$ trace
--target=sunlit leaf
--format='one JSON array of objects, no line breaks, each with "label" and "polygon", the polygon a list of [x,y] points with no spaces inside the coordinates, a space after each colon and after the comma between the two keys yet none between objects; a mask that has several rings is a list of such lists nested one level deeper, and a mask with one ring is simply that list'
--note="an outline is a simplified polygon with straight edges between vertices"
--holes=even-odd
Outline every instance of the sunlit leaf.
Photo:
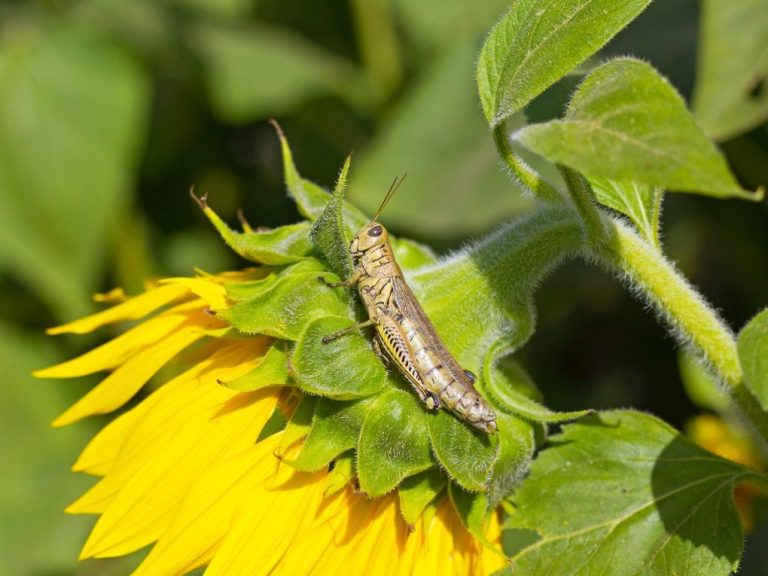
[{"label": "sunlit leaf", "polygon": [[538,531],[542,538],[512,557],[512,574],[537,576],[546,573],[564,576],[598,573],[610,565],[612,575],[649,574],[681,574],[715,576],[731,574],[736,568],[742,547],[742,532],[732,493],[735,482],[757,477],[757,473],[737,464],[714,455],[692,444],[668,425],[649,415],[627,411],[615,411],[565,426],[561,435],[552,438],[553,445],[542,452],[534,462],[530,476],[515,494],[516,511],[509,520],[513,527]]},{"label": "sunlit leaf", "polygon": [[565,119],[527,126],[515,133],[515,138],[527,147],[551,160],[571,167],[591,177],[600,177],[623,182],[632,181],[669,190],[700,193],[718,197],[736,197],[758,199],[757,195],[743,190],[732,175],[724,158],[696,124],[678,93],[660,74],[647,63],[627,58],[620,58],[603,65],[591,73],[579,87],[570,103]]},{"label": "sunlit leaf", "polygon": [[619,2],[612,0],[519,0],[513,3],[509,11],[492,29],[483,47],[477,67],[477,80],[481,103],[488,123],[493,127],[524,107],[534,98],[599,49],[640,13],[645,9],[651,0],[627,0]]}]

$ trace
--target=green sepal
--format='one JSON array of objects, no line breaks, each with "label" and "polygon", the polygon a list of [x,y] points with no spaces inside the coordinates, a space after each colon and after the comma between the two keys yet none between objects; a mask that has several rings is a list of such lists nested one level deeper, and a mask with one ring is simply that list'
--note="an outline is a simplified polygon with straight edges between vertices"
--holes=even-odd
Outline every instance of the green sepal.
[{"label": "green sepal", "polygon": [[564,426],[560,435],[552,438],[552,446],[542,451],[533,463],[530,475],[514,495],[517,510],[510,518],[510,526],[538,531],[542,538],[512,557],[513,574],[534,576],[544,573],[565,576],[601,572],[610,565],[612,574],[688,574],[712,576],[727,576],[736,569],[743,544],[742,530],[732,494],[735,482],[752,480],[765,482],[765,477],[739,464],[719,457],[693,444],[664,422],[647,414],[630,411],[610,411]]},{"label": "green sepal", "polygon": [[743,328],[738,337],[738,354],[744,373],[745,383],[758,400],[763,410],[768,411],[768,308],[758,314]]},{"label": "green sepal", "polygon": [[281,455],[294,444],[308,435],[311,429],[316,408],[319,398],[317,397],[304,394],[301,397],[290,419],[286,425],[279,443],[278,452]]},{"label": "green sepal", "polygon": [[[329,193],[321,187],[314,183],[301,177],[294,163],[292,154],[286,138],[277,124],[273,122],[280,140],[283,159],[284,177],[289,194],[296,203],[301,215],[313,222],[323,213],[330,199]],[[343,220],[346,231],[351,235],[365,225],[368,220],[363,213],[353,206],[345,202],[342,204]]]},{"label": "green sepal", "polygon": [[477,82],[482,107],[489,125],[494,127],[525,107],[533,99],[598,50],[647,7],[651,0],[582,0],[563,2],[548,0],[518,0],[491,30],[482,49],[477,66]]},{"label": "green sepal", "polygon": [[486,528],[488,520],[490,514],[495,513],[491,507],[485,494],[469,492],[453,483],[449,483],[448,488],[449,498],[453,507],[465,528],[484,546],[503,557],[503,552],[486,537]]},{"label": "green sepal", "polygon": [[619,58],[602,65],[590,73],[574,94],[564,119],[530,125],[519,130],[512,136],[528,148],[552,161],[568,166],[590,177],[605,178],[622,182],[631,181],[675,191],[696,193],[719,197],[734,197],[760,201],[763,192],[754,193],[744,190],[735,179],[722,155],[697,125],[678,92],[650,64],[629,58]]},{"label": "green sepal", "polygon": [[203,199],[197,201],[206,216],[229,247],[246,260],[267,265],[282,265],[298,261],[309,257],[312,247],[309,236],[310,224],[306,222],[283,226],[267,231],[256,230],[243,232],[238,232],[229,227]]},{"label": "green sepal", "polygon": [[434,465],[430,449],[427,415],[424,409],[412,395],[402,391],[392,389],[378,396],[375,405],[368,413],[361,430],[357,451],[358,478],[361,490],[371,497],[381,496],[391,491],[405,478],[426,470]]},{"label": "green sepal", "polygon": [[[343,316],[349,314],[349,301],[338,291],[329,289],[318,280],[324,270],[321,264],[314,260],[306,260],[290,266],[276,275],[274,279],[252,283],[253,294],[239,301],[231,307],[218,313],[220,317],[227,321],[239,331],[249,334],[260,334],[293,341],[297,341],[308,324],[317,317],[330,315]],[[241,294],[244,289],[240,287]]]},{"label": "green sepal", "polygon": [[350,451],[338,457],[333,463],[333,467],[329,472],[325,480],[326,487],[323,493],[326,497],[335,494],[349,484],[355,476],[355,465],[354,452]]},{"label": "green sepal", "polygon": [[494,462],[487,493],[488,504],[493,509],[503,498],[507,497],[520,482],[528,468],[536,446],[535,426],[520,418],[497,412],[498,436],[498,452]]},{"label": "green sepal", "polygon": [[448,482],[444,473],[437,468],[433,467],[418,474],[404,479],[398,487],[399,508],[402,516],[409,525],[413,526],[421,516],[427,506],[434,501],[445,488]]},{"label": "green sepal", "polygon": [[386,370],[359,329],[323,344],[323,338],[355,324],[355,320],[345,317],[330,316],[315,319],[307,325],[299,340],[291,357],[291,365],[294,378],[299,388],[309,393],[344,400],[369,396],[382,390],[387,380]]},{"label": "green sepal", "polygon": [[353,270],[353,266],[348,247],[350,238],[346,238],[342,213],[344,195],[351,160],[348,156],[339,176],[334,190],[323,211],[311,226],[310,240],[319,249],[334,272],[343,278],[349,277]]},{"label": "green sepal", "polygon": [[252,391],[271,386],[282,386],[286,384],[288,379],[286,342],[276,341],[271,346],[255,368],[242,376],[227,382],[219,381],[220,384],[230,389],[244,392]]},{"label": "green sepal", "polygon": [[440,410],[429,416],[429,433],[434,454],[437,460],[452,480],[468,490],[477,492],[486,490],[498,449],[498,442],[485,433],[475,430],[445,410]]},{"label": "green sepal", "polygon": [[376,397],[347,402],[336,401],[321,398],[317,404],[311,430],[298,457],[294,460],[283,460],[289,465],[299,470],[306,471],[316,471],[326,466],[334,459],[346,451],[356,447],[361,428],[365,419],[375,402]]},{"label": "green sepal", "polygon": [[486,357],[483,368],[483,376],[478,386],[494,407],[507,413],[519,416],[531,421],[543,423],[558,423],[582,417],[595,412],[590,409],[578,411],[562,412],[555,412],[536,401],[542,396],[528,374],[511,356],[505,356],[497,360],[497,352],[493,347]]}]

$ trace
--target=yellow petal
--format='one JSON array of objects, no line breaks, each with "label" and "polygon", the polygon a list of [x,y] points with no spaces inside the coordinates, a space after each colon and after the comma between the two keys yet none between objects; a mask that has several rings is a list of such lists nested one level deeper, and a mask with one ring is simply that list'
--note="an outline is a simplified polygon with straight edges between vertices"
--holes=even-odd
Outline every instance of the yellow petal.
[{"label": "yellow petal", "polygon": [[184,498],[170,524],[133,576],[144,576],[158,574],[183,574],[209,562],[232,527],[234,517],[243,504],[263,490],[263,485],[267,477],[275,473],[277,461],[273,454],[279,438],[277,434],[243,451],[229,459],[215,464],[196,480]]},{"label": "yellow petal", "polygon": [[[216,379],[247,369],[246,361],[245,366],[208,372],[197,379],[182,382],[177,386],[166,385],[153,395],[168,394],[162,402],[158,401],[150,408],[124,444],[123,452],[128,453],[128,460],[136,461],[136,451],[141,450],[143,464],[128,468],[119,456],[112,473],[103,481],[113,481],[117,489],[116,495],[95,526],[82,552],[82,558],[122,555],[143,547],[159,538],[168,526],[193,479],[198,477],[214,463],[224,460],[252,445],[264,423],[274,410],[276,399],[272,392],[235,393],[217,385]],[[239,409],[222,410],[234,396],[251,396],[251,404],[239,403]]]},{"label": "yellow petal", "polygon": [[57,327],[49,328],[46,333],[53,335],[65,333],[75,333],[80,334],[87,333],[107,324],[140,318],[169,303],[186,296],[190,293],[183,285],[168,285],[155,288],[108,309]]},{"label": "yellow petal", "polygon": [[[268,574],[291,547],[294,540],[316,516],[322,515],[323,491],[324,485],[322,472],[312,474],[297,472],[284,465],[277,470],[269,484],[277,482],[275,487],[262,486],[262,490],[254,491],[243,504],[240,514],[234,518],[232,526],[206,571],[206,576],[227,576],[233,574]],[[333,510],[344,503],[342,497],[329,500],[328,509]],[[310,570],[295,573],[310,574]]]},{"label": "yellow petal", "polygon": [[161,285],[182,286],[205,301],[210,308],[216,310],[226,308],[229,304],[226,289],[223,285],[203,278],[170,278],[161,280]]},{"label": "yellow petal", "polygon": [[41,378],[66,378],[77,377],[105,370],[112,369],[126,362],[136,351],[159,341],[190,319],[191,311],[202,308],[203,304],[200,300],[175,307],[152,319],[145,321],[110,341],[80,356],[54,366],[33,372],[34,376]]},{"label": "yellow petal", "polygon": [[107,475],[112,468],[126,437],[144,412],[148,404],[144,402],[129,411],[122,414],[101,429],[85,448],[72,468],[73,471],[86,473],[101,476]]},{"label": "yellow petal", "polygon": [[185,348],[206,334],[197,326],[187,326],[168,337],[161,343],[138,353],[99,383],[84,396],[53,421],[53,426],[64,426],[96,414],[106,414],[118,409],[135,395],[159,369]]}]

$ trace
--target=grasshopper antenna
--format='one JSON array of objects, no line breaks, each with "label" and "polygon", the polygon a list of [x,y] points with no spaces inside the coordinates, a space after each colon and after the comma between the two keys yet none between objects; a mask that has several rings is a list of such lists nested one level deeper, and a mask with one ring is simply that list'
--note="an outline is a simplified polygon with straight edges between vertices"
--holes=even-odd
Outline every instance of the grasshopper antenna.
[{"label": "grasshopper antenna", "polygon": [[370,222],[371,223],[375,222],[378,218],[383,210],[392,198],[407,177],[407,172],[401,176],[398,181],[398,177],[395,178],[389,188],[381,204],[374,215]]}]

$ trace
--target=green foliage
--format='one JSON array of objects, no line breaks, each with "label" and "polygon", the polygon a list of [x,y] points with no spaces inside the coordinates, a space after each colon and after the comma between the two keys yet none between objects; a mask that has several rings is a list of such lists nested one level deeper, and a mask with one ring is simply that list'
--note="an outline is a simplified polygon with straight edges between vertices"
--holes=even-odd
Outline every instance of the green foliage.
[{"label": "green foliage", "polygon": [[730,574],[737,566],[742,544],[741,528],[731,493],[735,483],[755,477],[756,472],[702,450],[686,440],[666,424],[648,415],[629,411],[617,411],[565,426],[562,433],[552,439],[554,445],[535,459],[530,477],[514,496],[516,510],[511,518],[511,526],[537,531],[542,538],[512,557],[512,573],[538,575],[544,571],[565,575],[585,574],[611,567],[611,574],[704,574],[711,576]]},{"label": "green foliage", "polygon": [[747,324],[738,336],[738,351],[740,360],[744,370],[745,383],[759,401],[763,409],[768,411],[768,309],[761,312]]},{"label": "green foliage", "polygon": [[333,270],[343,278],[349,277],[353,269],[352,263],[348,248],[349,240],[345,234],[342,211],[344,195],[351,158],[348,157],[342,169],[333,193],[322,213],[313,224],[310,233],[310,239],[313,244],[318,247]]},{"label": "green foliage", "polygon": [[130,56],[110,43],[75,30],[51,25],[19,30],[17,34],[0,37],[0,256],[0,267],[11,271],[46,302],[61,320],[89,311],[88,295],[99,286],[108,250],[112,225],[126,205],[126,194],[132,187],[140,142],[143,138],[148,97],[147,76]]},{"label": "green foliage", "polygon": [[701,193],[721,197],[755,198],[741,188],[729,170],[727,164],[714,145],[703,134],[686,108],[684,102],[671,85],[646,63],[622,57],[595,69],[580,86],[570,103],[565,119],[524,127],[513,136],[527,147],[552,160],[582,171],[586,175],[620,181],[628,181],[680,191]]},{"label": "green foliage", "polygon": [[[657,419],[634,412],[610,412],[569,426],[547,443],[547,425],[587,414],[588,410],[553,411],[512,354],[526,344],[535,330],[534,294],[542,279],[567,258],[601,263],[655,310],[693,357],[680,370],[693,398],[725,416],[737,411],[755,432],[758,446],[767,443],[764,311],[742,331],[737,345],[725,322],[663,254],[659,236],[662,189],[750,199],[766,162],[764,128],[742,137],[766,118],[766,12],[758,2],[703,2],[702,48],[693,102],[698,128],[675,89],[649,65],[625,57],[601,65],[598,56],[560,121],[558,94],[568,90],[563,79],[648,6],[649,0],[517,0],[489,33],[476,69],[481,105],[494,134],[486,135],[469,82],[478,41],[506,2],[396,0],[306,11],[244,0],[86,1],[48,17],[46,7],[5,9],[0,35],[0,263],[13,282],[0,285],[6,309],[24,316],[13,281],[18,281],[50,311],[30,313],[37,327],[50,314],[70,318],[87,309],[86,293],[103,285],[110,268],[118,282],[158,267],[150,242],[161,236],[163,260],[184,266],[181,198],[192,181],[211,194],[223,218],[204,206],[205,213],[234,252],[262,267],[263,278],[226,284],[233,307],[216,312],[243,335],[260,334],[278,339],[253,372],[225,385],[242,391],[283,383],[302,396],[283,433],[279,454],[306,438],[293,466],[304,471],[332,466],[326,493],[338,491],[355,477],[370,496],[397,490],[402,514],[409,524],[447,494],[466,528],[482,542],[490,507],[505,507],[509,574],[724,574],[733,571],[741,553],[741,534],[731,495],[734,484],[746,478],[765,485],[765,477],[694,447]],[[390,375],[369,347],[370,332],[360,330],[323,345],[322,338],[365,317],[353,293],[318,283],[320,274],[332,281],[349,274],[348,240],[369,218],[343,199],[347,165],[332,194],[298,173],[287,141],[278,128],[286,187],[305,221],[267,231],[229,228],[237,203],[253,203],[256,223],[296,222],[296,216],[272,212],[273,149],[258,120],[277,115],[296,137],[307,174],[328,176],[353,147],[357,156],[348,194],[371,212],[392,177],[408,171],[408,184],[384,214],[385,222],[452,245],[524,209],[526,213],[444,259],[416,242],[392,237],[395,254],[434,325],[461,364],[479,375],[477,387],[499,413],[499,434],[484,436],[445,411],[427,413],[394,369]],[[731,249],[734,273],[721,274],[731,289],[764,297],[759,266],[744,256],[760,244],[746,233]],[[497,169],[492,142],[513,177],[543,204],[521,198]],[[7,335],[14,357],[37,347],[12,330]],[[725,149],[739,179],[705,135],[736,139]],[[571,395],[570,381],[543,383],[547,397]],[[549,315],[569,321],[570,286]],[[543,156],[530,168],[515,154],[521,143]],[[587,363],[602,340],[589,333],[581,343]],[[10,410],[5,437],[24,439]],[[680,267],[689,271],[701,255],[677,248],[690,256]],[[704,393],[716,379],[723,388],[719,396]],[[26,541],[36,543],[25,563],[40,550],[37,532]],[[141,149],[150,116],[153,120],[148,147]],[[18,484],[31,487],[50,470]],[[525,477],[536,447],[541,448],[529,477]],[[526,127],[523,109],[538,123]],[[279,22],[289,11],[295,27]],[[697,231],[681,234],[696,245]],[[132,208],[135,181],[142,191]],[[156,98],[149,109],[149,78]],[[119,263],[105,264],[111,249]],[[162,216],[144,218],[143,209]]]},{"label": "green foliage", "polygon": [[200,55],[208,72],[206,76],[208,92],[214,109],[225,121],[238,122],[283,113],[295,107],[306,99],[320,93],[335,92],[344,97],[354,99],[361,86],[361,78],[350,64],[295,35],[283,30],[266,26],[250,27],[217,25],[206,23],[198,26],[192,33],[192,46]]},{"label": "green foliage", "polygon": [[383,365],[371,350],[363,335],[358,332],[341,337],[327,343],[323,343],[323,338],[343,329],[349,328],[351,323],[349,319],[329,316],[323,316],[310,323],[303,332],[291,358],[291,364],[297,384],[304,391],[334,398],[345,399],[372,395],[381,390],[386,382],[386,372]]},{"label": "green foliage", "polygon": [[718,140],[726,139],[759,125],[768,117],[768,92],[765,88],[768,77],[768,55],[765,49],[765,40],[768,36],[768,13],[762,0],[741,0],[737,2],[723,2],[716,0],[702,0],[702,22],[700,32],[700,51],[697,66],[697,81],[693,104],[694,114],[707,135]]},{"label": "green foliage", "polygon": [[480,98],[488,123],[494,127],[522,109],[538,95],[599,49],[648,5],[651,0],[632,0],[617,2],[610,0],[521,0],[514,3],[507,14],[492,29],[483,47],[477,67],[477,79]]},{"label": "green foliage", "polygon": [[409,525],[414,525],[426,508],[431,503],[442,493],[448,483],[444,474],[438,468],[431,468],[425,471],[407,478],[402,481],[398,489],[398,494],[401,514]]},{"label": "green foliage", "polygon": [[434,465],[430,449],[427,416],[423,408],[414,396],[398,390],[390,390],[379,397],[364,421],[357,449],[358,477],[361,489],[371,497],[382,495],[396,488],[404,478],[411,476],[430,468]]},{"label": "green foliage", "polygon": [[276,342],[269,349],[254,369],[244,375],[237,378],[229,382],[221,382],[221,384],[233,390],[244,391],[252,391],[271,386],[281,386],[286,385],[288,379],[287,360],[286,352],[282,342]]}]

